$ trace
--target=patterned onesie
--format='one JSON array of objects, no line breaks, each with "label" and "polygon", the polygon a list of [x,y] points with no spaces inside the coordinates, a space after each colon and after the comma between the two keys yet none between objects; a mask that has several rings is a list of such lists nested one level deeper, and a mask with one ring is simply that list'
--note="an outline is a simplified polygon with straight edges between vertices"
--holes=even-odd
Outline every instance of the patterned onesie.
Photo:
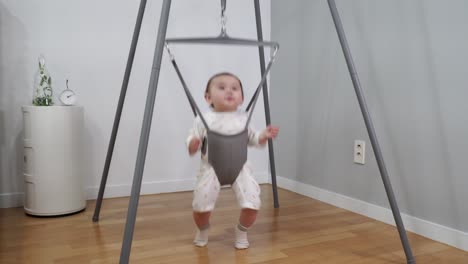
[{"label": "patterned onesie", "polygon": [[[213,168],[208,161],[207,153],[201,154],[201,162],[194,191],[194,196],[192,205],[195,212],[207,212],[213,210],[220,190],[220,183]],[[258,184],[252,175],[252,171],[248,161],[247,161],[241,171],[235,182],[232,184],[232,188],[236,195],[240,207],[258,210],[261,204],[260,197],[260,189]],[[210,130],[218,132],[227,135],[234,135],[244,130],[248,115],[244,112],[235,111],[237,112],[206,112],[203,116],[207,123]],[[206,135],[206,130],[199,116],[197,117],[186,141],[187,147],[192,138],[197,137],[202,140]],[[258,143],[259,134],[249,127],[248,135],[250,146],[260,146]]]}]

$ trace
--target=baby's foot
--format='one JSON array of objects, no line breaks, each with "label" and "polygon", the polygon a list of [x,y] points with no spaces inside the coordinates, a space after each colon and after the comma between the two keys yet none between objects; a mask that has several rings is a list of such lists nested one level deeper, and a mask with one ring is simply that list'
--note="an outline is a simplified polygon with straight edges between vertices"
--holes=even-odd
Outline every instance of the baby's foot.
[{"label": "baby's foot", "polygon": [[249,248],[249,243],[247,237],[247,231],[243,231],[239,229],[239,226],[236,226],[235,229],[235,238],[236,236],[235,247],[237,249],[245,249]]},{"label": "baby's foot", "polygon": [[196,235],[194,240],[193,241],[194,244],[199,247],[204,247],[207,245],[208,241],[208,227],[207,229],[201,230],[197,229]]}]

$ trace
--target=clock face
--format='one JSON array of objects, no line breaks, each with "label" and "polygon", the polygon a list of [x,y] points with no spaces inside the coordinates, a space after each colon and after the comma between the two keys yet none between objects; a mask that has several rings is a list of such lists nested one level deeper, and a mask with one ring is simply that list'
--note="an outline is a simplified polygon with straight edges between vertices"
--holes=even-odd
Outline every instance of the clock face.
[{"label": "clock face", "polygon": [[60,101],[65,105],[74,105],[76,102],[76,94],[71,90],[64,90],[60,95]]}]

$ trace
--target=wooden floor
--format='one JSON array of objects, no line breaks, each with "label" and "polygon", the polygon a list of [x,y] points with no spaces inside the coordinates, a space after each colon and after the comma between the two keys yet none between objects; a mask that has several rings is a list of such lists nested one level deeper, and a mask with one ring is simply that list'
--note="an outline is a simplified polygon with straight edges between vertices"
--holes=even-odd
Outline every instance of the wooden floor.
[{"label": "wooden floor", "polygon": [[[360,215],[284,190],[279,189],[280,209],[272,209],[271,185],[262,185],[262,194],[263,206],[256,223],[249,232],[250,248],[246,250],[235,250],[233,246],[234,228],[239,212],[231,189],[223,189],[211,221],[210,240],[207,248],[198,248],[191,244],[194,233],[194,226],[191,216],[191,204],[192,194],[188,192],[141,196],[130,261],[132,263],[289,263],[328,263],[351,264],[406,263],[396,228]],[[22,208],[0,209],[0,263],[118,263],[128,202],[128,198],[104,199],[99,224],[91,221],[94,209],[94,201],[89,201],[86,211],[71,216],[50,218],[38,218],[25,215]],[[410,233],[409,238],[417,264],[468,263],[468,252],[463,251]]]}]

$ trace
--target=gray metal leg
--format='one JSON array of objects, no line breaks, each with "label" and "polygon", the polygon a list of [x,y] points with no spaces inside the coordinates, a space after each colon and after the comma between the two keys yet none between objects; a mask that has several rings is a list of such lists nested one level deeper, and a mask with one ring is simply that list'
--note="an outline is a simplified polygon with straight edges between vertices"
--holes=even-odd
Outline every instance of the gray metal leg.
[{"label": "gray metal leg", "polygon": [[136,162],[130,200],[128,210],[126,223],[123,241],[120,258],[120,264],[125,264],[129,262],[129,259],[138,204],[146,156],[147,147],[148,143],[151,126],[155,100],[163,52],[171,2],[170,0],[164,0],[162,7],[158,33],[152,68],[145,109]]},{"label": "gray metal leg", "polygon": [[[272,182],[273,195],[274,201],[274,208],[279,208],[278,195],[277,191],[276,174],[274,154],[273,141],[269,138],[268,143],[269,157]],[[259,0],[254,1],[256,21],[257,33],[257,37],[259,41],[263,41],[263,37],[262,28],[260,7]],[[267,126],[271,124],[270,111],[269,101],[268,88],[266,80],[263,85],[263,93],[265,113],[266,122]],[[259,52],[260,64],[261,76],[263,76],[265,72],[265,64],[264,47],[259,45]]]},{"label": "gray metal leg", "polygon": [[112,131],[107,153],[103,172],[97,200],[93,217],[93,222],[97,222],[99,219],[99,215],[102,203],[105,188],[108,176],[109,169],[112,158],[115,143],[121,117],[123,106],[125,99],[130,75],[133,63],[136,48],[138,41],[140,31],[145,9],[146,4],[147,0],[141,0],[138,14],[130,49],[129,53],[125,72],[120,94]]},{"label": "gray metal leg", "polygon": [[364,119],[370,139],[375,155],[388,198],[401,240],[406,256],[408,264],[416,263],[413,256],[402,220],[388,175],[384,161],[369,112],[363,94],[358,77],[350,51],[339,15],[334,0],[328,0],[328,2],[336,29],[342,48],[351,77],[353,84]]}]

